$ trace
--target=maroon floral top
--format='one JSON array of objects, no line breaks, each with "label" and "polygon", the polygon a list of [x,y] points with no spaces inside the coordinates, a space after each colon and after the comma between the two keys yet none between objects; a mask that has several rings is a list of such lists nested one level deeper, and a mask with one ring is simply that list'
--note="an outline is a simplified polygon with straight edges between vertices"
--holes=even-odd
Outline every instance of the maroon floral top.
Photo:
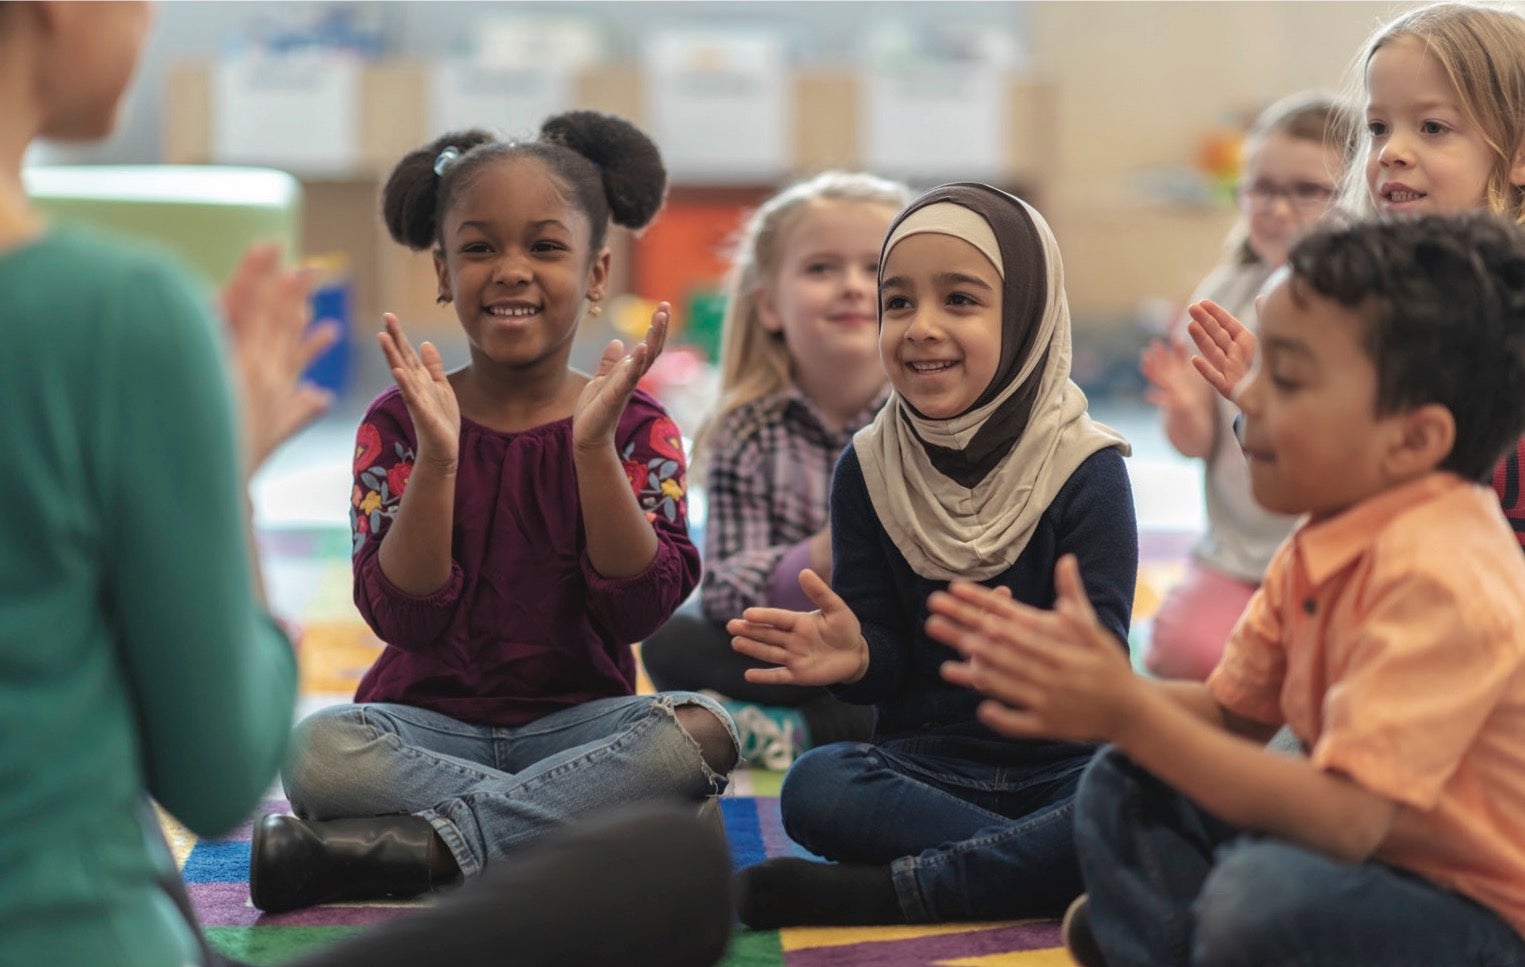
[{"label": "maroon floral top", "polygon": [[639,389],[626,408],[616,431],[616,443],[631,485],[658,537],[659,551],[644,573],[621,580],[607,580],[594,570],[587,556],[572,454],[571,419],[505,434],[463,419],[453,530],[451,577],[444,587],[422,598],[400,591],[384,576],[377,557],[382,538],[394,518],[413,465],[416,437],[401,394],[393,387],[372,402],[357,433],[351,511],[355,602],[368,624],[388,646],[358,685],[355,701],[400,703],[431,709],[474,724],[514,726],[593,699],[634,693],[636,668],[630,646],[662,625],[699,582],[700,558],[687,533],[684,459],[679,431],[657,401]]}]

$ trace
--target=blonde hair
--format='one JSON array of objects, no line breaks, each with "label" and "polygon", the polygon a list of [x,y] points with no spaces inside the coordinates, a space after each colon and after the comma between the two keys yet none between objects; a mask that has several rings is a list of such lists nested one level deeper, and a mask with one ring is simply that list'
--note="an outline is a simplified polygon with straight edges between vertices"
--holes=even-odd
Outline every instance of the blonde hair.
[{"label": "blonde hair", "polygon": [[[1251,157],[1273,134],[1294,140],[1319,144],[1340,157],[1342,166],[1350,154],[1349,145],[1353,132],[1352,116],[1345,102],[1334,94],[1321,91],[1305,91],[1286,96],[1267,107],[1259,114],[1246,136],[1244,144],[1245,158]],[[1248,218],[1241,215],[1228,239],[1228,246],[1238,264],[1251,265],[1259,262],[1260,258],[1249,245]],[[1339,184],[1343,178],[1342,169],[1331,173],[1333,182]]]},{"label": "blonde hair", "polygon": [[910,191],[904,184],[864,173],[829,171],[796,183],[770,197],[750,215],[738,234],[726,283],[726,305],[721,325],[720,365],[721,369],[720,398],[717,408],[697,433],[693,449],[696,463],[702,460],[713,430],[725,416],[742,405],[786,389],[791,380],[790,357],[782,336],[763,328],[756,301],[763,287],[775,281],[783,258],[783,241],[789,230],[814,203],[843,202],[882,206],[897,212],[909,201]]},{"label": "blonde hair", "polygon": [[[1396,18],[1373,34],[1359,54],[1351,86],[1364,98],[1366,73],[1373,56],[1380,48],[1404,36],[1420,40],[1446,73],[1460,99],[1462,107],[1496,157],[1486,188],[1486,209],[1525,224],[1525,191],[1510,182],[1510,171],[1525,141],[1525,18],[1511,10],[1471,3],[1448,2],[1432,4]],[[1364,177],[1371,147],[1370,137],[1352,138],[1354,150],[1342,193],[1342,205],[1360,214],[1370,214],[1376,210]],[[1360,130],[1364,116],[1353,120],[1353,126]]]}]

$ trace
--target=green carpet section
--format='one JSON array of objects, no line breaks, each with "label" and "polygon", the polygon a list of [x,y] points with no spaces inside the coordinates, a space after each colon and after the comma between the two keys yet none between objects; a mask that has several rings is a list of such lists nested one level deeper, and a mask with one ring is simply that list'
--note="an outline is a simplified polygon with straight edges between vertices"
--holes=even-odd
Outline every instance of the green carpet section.
[{"label": "green carpet section", "polygon": [[720,967],[776,967],[785,962],[778,931],[751,931],[738,926],[732,936],[732,943],[725,957],[720,963]]},{"label": "green carpet section", "polygon": [[752,769],[747,771],[750,784],[748,795],[770,797],[778,797],[781,785],[786,772],[761,769]]},{"label": "green carpet section", "polygon": [[225,956],[259,966],[281,964],[305,952],[329,945],[367,929],[362,926],[263,926],[256,929],[241,927],[206,927],[205,932],[211,947]]}]

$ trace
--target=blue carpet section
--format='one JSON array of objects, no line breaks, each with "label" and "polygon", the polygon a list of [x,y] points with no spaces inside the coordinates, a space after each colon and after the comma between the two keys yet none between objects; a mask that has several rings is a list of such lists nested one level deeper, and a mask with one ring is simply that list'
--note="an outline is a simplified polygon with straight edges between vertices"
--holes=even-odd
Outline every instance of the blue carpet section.
[{"label": "blue carpet section", "polygon": [[249,874],[249,857],[250,845],[248,841],[217,842],[204,840],[197,843],[187,858],[182,871],[183,878],[188,883],[232,883],[247,882]]},{"label": "blue carpet section", "polygon": [[721,805],[727,838],[731,851],[734,869],[738,870],[762,861],[766,856],[758,818],[756,798],[748,797],[722,797],[719,801]]}]

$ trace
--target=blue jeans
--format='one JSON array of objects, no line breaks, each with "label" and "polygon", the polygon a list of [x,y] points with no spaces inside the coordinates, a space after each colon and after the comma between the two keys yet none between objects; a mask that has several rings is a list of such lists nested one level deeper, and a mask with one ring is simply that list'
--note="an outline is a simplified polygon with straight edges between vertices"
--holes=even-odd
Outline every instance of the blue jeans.
[{"label": "blue jeans", "polygon": [[396,704],[339,705],[312,714],[297,725],[292,758],[282,774],[284,787],[298,817],[316,820],[402,813],[417,814],[432,824],[467,878],[530,841],[581,816],[625,803],[661,799],[686,799],[699,802],[724,790],[727,779],[709,768],[696,741],[678,724],[675,707],[700,704],[735,733],[727,713],[714,701],[690,692],[597,699],[513,728],[472,725],[432,711]]},{"label": "blue jeans", "polygon": [[1081,890],[1071,827],[1074,791],[1086,760],[1072,757],[1038,765],[985,763],[954,754],[959,744],[936,736],[917,736],[874,743],[838,743],[811,750],[793,765],[783,783],[780,806],[785,829],[794,840],[816,854],[836,861],[890,866],[903,914],[909,922],[995,919],[1056,914]]},{"label": "blue jeans", "polygon": [[1282,841],[1248,834],[1219,821],[1109,747],[1096,758],[1083,777],[1077,798],[1076,839],[1089,899],[1089,922],[1109,967],[1181,965],[1291,965],[1321,967],[1379,964],[1389,967],[1500,967],[1525,965],[1525,940],[1491,910],[1410,872],[1375,861],[1350,865]]}]

